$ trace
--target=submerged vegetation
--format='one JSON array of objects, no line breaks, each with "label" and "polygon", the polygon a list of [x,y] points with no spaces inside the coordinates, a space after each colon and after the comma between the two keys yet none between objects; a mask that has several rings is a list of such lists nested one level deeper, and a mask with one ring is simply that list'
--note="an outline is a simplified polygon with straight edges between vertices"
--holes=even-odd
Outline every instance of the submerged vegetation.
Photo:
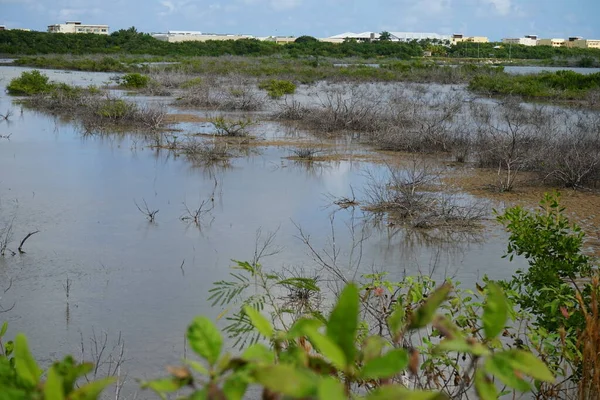
[{"label": "submerged vegetation", "polygon": [[21,102],[26,106],[75,119],[81,122],[86,131],[102,131],[108,129],[135,129],[139,128],[156,129],[163,126],[166,113],[163,105],[142,105],[106,94],[101,90],[94,86],[83,88],[49,82],[48,77],[35,70],[30,72],[25,72],[18,78],[13,79],[8,86],[9,93],[29,95]]}]

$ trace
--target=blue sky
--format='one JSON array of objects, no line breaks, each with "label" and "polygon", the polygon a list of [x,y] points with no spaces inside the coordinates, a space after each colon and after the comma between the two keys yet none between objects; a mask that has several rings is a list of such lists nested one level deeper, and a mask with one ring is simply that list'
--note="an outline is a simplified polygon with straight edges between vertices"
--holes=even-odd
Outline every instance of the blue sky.
[{"label": "blue sky", "polygon": [[148,0],[144,1],[124,0],[0,0],[0,24],[12,28],[21,27],[44,31],[47,25],[72,20],[80,20],[85,23],[109,23],[111,31],[132,26],[143,32],[159,32],[169,30],[192,30],[217,33],[244,33],[258,36],[307,34],[319,37],[329,36],[347,31],[408,31],[435,32],[443,34],[460,33],[467,35],[489,36],[493,41],[505,37],[518,37],[528,34],[537,34],[544,38],[555,37],[580,36],[600,40],[600,0],[369,0]]}]

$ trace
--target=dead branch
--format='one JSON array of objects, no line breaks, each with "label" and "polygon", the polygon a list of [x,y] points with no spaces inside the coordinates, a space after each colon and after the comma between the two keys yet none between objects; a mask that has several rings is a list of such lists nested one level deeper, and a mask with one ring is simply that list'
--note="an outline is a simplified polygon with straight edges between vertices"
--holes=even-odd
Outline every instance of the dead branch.
[{"label": "dead branch", "polygon": [[155,217],[156,215],[159,211],[158,209],[154,210],[151,210],[144,199],[142,199],[143,203],[143,208],[138,205],[138,204],[134,198],[134,203],[139,211],[146,216],[150,223],[155,221]]},{"label": "dead branch", "polygon": [[20,243],[18,250],[20,254],[24,254],[26,252],[23,250],[22,249],[26,241],[32,236],[40,232],[37,229],[36,231],[28,233],[23,239]]}]

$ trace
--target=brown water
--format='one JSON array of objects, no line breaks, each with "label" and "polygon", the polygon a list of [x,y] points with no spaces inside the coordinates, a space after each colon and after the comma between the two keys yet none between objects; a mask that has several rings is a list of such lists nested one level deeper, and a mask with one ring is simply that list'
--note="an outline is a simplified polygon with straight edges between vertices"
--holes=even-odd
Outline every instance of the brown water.
[{"label": "brown water", "polygon": [[[263,148],[256,154],[232,160],[231,168],[210,171],[192,167],[188,162],[169,153],[145,149],[133,138],[126,135],[83,137],[73,124],[17,106],[4,92],[0,96],[0,110],[13,109],[12,120],[0,122],[0,135],[11,134],[10,140],[0,138],[0,221],[7,222],[14,214],[15,242],[31,231],[41,230],[26,243],[26,254],[0,257],[0,290],[12,282],[12,288],[1,296],[1,306],[16,305],[11,311],[0,315],[0,320],[10,321],[9,336],[25,331],[35,356],[44,363],[68,353],[80,354],[80,336],[87,342],[92,332],[106,332],[113,341],[121,331],[125,344],[127,361],[124,367],[131,381],[124,394],[130,397],[137,386],[133,378],[149,378],[163,374],[165,365],[177,363],[183,354],[183,336],[186,325],[195,315],[217,316],[222,310],[206,302],[212,282],[227,277],[231,259],[248,260],[253,255],[257,230],[277,233],[276,244],[283,250],[263,262],[267,268],[302,267],[309,271],[316,266],[297,237],[296,223],[309,233],[315,248],[327,248],[332,237],[327,195],[348,196],[352,185],[358,194],[366,182],[365,168],[384,175],[382,166],[348,161],[319,164],[311,169],[284,158],[290,153],[286,148]],[[448,243],[430,241],[418,234],[367,227],[371,235],[364,245],[362,271],[383,270],[399,280],[403,273],[429,272],[435,266],[434,277],[453,276],[470,287],[486,273],[492,278],[506,278],[519,266],[501,258],[506,246],[506,235],[492,223],[478,241],[466,240]],[[181,221],[184,201],[191,207],[210,197],[217,180],[212,223],[199,228]],[[347,257],[351,240],[347,224],[360,224],[361,212],[346,210],[335,214],[336,245],[342,249],[341,258]],[[100,84],[108,79],[110,74],[76,73],[49,73],[52,79],[78,84]],[[133,204],[143,198],[152,207],[160,210],[155,224],[149,223]],[[26,68],[0,68],[4,84]],[[271,123],[262,125],[274,137],[286,135],[283,128]],[[67,305],[64,283],[72,281]],[[8,246],[16,250],[17,242]]]}]

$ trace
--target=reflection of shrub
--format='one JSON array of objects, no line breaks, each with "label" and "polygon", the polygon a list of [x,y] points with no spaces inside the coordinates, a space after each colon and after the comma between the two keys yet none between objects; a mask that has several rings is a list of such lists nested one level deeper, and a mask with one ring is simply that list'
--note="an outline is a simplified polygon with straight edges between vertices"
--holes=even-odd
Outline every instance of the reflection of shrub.
[{"label": "reflection of shrub", "polygon": [[148,76],[137,73],[130,73],[125,75],[120,79],[122,79],[121,83],[124,87],[129,88],[143,88],[147,86],[150,80]]},{"label": "reflection of shrub", "polygon": [[12,79],[7,88],[9,94],[16,95],[31,95],[50,91],[54,86],[49,82],[49,78],[38,70],[34,70],[29,72],[23,72],[20,77]]},{"label": "reflection of shrub", "polygon": [[276,80],[272,79],[260,83],[259,88],[267,91],[267,92],[271,98],[279,98],[287,94],[294,94],[296,89],[296,85],[292,82],[285,80]]}]

